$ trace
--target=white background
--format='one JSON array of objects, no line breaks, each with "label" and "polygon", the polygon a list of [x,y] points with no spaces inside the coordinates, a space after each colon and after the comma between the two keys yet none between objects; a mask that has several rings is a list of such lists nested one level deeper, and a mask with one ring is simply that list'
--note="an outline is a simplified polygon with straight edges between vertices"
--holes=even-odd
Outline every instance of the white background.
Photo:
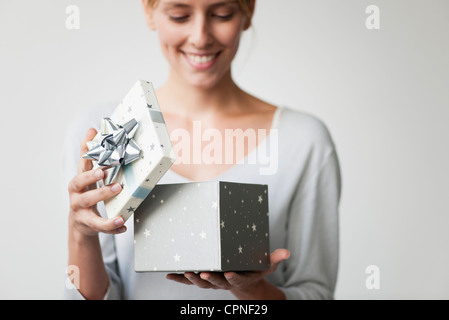
[{"label": "white background", "polygon": [[[290,106],[316,115],[326,123],[336,143],[343,175],[343,191],[341,205],[341,244],[339,276],[336,293],[336,299],[449,299],[449,142],[449,2],[445,0],[419,1],[307,0],[259,1],[257,5],[254,26],[245,36],[234,67],[235,78],[243,88],[274,104]],[[61,183],[61,154],[66,128],[74,116],[93,106],[120,101],[137,79],[147,79],[159,87],[167,77],[167,65],[160,52],[156,34],[146,28],[140,1],[88,0],[0,0],[0,93],[2,145],[1,164],[0,299],[59,299],[63,285],[67,254],[67,233],[65,205],[66,189]],[[380,30],[367,30],[365,8],[372,3],[380,7]],[[81,15],[80,30],[67,30],[65,9],[69,5],[78,5]],[[376,264],[380,270],[380,290],[367,290],[365,268]]]}]

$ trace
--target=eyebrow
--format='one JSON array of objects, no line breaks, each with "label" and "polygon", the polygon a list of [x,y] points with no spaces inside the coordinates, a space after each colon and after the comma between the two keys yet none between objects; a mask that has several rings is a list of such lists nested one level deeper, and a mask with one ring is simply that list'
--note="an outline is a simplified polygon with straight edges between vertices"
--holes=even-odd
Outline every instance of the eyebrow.
[{"label": "eyebrow", "polygon": [[[184,3],[175,1],[172,1],[164,3],[164,5],[169,7],[172,8],[189,8],[190,6],[191,5]],[[236,0],[230,0],[228,1],[223,1],[211,4],[211,7],[219,7],[231,4],[235,4],[239,2]]]}]

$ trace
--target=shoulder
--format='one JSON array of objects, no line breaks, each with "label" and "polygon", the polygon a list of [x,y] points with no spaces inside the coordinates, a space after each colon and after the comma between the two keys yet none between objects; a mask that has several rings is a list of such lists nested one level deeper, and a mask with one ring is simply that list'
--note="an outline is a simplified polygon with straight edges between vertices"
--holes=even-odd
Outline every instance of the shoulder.
[{"label": "shoulder", "polygon": [[330,151],[335,148],[333,140],[327,127],[323,121],[317,117],[313,115],[286,107],[281,107],[277,128],[281,139],[293,140],[297,142],[296,144],[302,148],[306,147],[316,149],[316,148],[329,150]]},{"label": "shoulder", "polygon": [[279,159],[279,164],[280,172],[287,177],[283,180],[291,179],[294,183],[294,188],[300,192],[307,189],[312,192],[318,188],[311,188],[311,185],[320,183],[320,179],[327,181],[325,186],[321,186],[320,189],[333,188],[339,192],[341,183],[340,168],[337,152],[334,142],[328,129],[324,122],[316,116],[301,111],[297,111],[289,108],[282,108],[282,113],[279,118],[278,125],[278,137],[279,155],[283,155]]}]

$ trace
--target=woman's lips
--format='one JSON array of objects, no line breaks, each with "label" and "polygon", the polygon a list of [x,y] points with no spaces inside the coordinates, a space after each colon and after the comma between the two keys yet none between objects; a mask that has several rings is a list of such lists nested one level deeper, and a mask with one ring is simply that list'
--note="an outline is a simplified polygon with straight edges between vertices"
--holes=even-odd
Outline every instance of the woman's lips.
[{"label": "woman's lips", "polygon": [[183,54],[190,65],[194,68],[198,70],[204,70],[209,68],[213,66],[215,63],[220,53],[220,52],[212,54],[203,54],[187,53],[183,52]]}]

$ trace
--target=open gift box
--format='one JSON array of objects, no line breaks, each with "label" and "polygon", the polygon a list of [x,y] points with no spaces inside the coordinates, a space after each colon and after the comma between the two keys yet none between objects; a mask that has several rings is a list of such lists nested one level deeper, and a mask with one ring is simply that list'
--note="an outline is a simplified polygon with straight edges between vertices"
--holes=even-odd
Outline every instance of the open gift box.
[{"label": "open gift box", "polygon": [[262,270],[269,268],[269,254],[268,191],[267,185],[250,184],[215,181],[198,183],[162,184],[156,186],[149,197],[139,206],[134,215],[134,228],[135,268],[136,272],[153,271],[224,271]]}]

